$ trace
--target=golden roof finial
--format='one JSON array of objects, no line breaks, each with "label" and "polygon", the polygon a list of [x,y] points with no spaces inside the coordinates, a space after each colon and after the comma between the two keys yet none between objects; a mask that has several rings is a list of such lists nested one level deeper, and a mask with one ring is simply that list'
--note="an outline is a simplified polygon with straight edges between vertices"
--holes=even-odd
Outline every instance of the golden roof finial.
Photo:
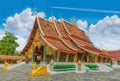
[{"label": "golden roof finial", "polygon": [[52,19],[53,20],[54,20],[54,16],[52,12],[51,11]]},{"label": "golden roof finial", "polygon": [[37,15],[37,11],[35,6],[34,9],[34,14]]},{"label": "golden roof finial", "polygon": [[60,13],[60,19],[63,19],[62,15]]}]

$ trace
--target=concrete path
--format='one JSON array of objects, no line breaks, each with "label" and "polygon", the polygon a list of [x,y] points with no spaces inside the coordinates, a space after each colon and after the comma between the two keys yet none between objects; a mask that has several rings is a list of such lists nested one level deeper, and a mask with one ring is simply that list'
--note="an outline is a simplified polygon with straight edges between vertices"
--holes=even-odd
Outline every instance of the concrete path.
[{"label": "concrete path", "polygon": [[40,76],[34,77],[28,76],[27,73],[31,71],[31,65],[26,65],[25,63],[25,65],[17,67],[15,69],[7,71],[0,71],[0,81],[120,81],[120,69],[116,69],[110,72],[89,72],[81,74],[77,73],[79,74],[73,73],[68,73],[53,75]]}]

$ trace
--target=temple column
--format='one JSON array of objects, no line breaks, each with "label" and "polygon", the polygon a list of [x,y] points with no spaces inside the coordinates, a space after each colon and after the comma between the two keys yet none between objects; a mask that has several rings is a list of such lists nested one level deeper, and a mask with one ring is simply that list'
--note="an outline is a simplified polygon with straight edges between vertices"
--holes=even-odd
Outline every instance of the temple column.
[{"label": "temple column", "polygon": [[96,63],[96,56],[94,54],[94,63]]},{"label": "temple column", "polygon": [[99,55],[98,57],[98,62],[99,64],[101,59]]},{"label": "temple column", "polygon": [[108,59],[108,63],[110,63],[109,58]]},{"label": "temple column", "polygon": [[83,62],[84,56],[86,54],[82,54],[81,61],[82,62]]},{"label": "temple column", "polygon": [[111,63],[111,59],[109,59],[109,63]]},{"label": "temple column", "polygon": [[33,45],[32,50],[32,60],[34,64],[35,61],[35,50]]},{"label": "temple column", "polygon": [[106,63],[108,63],[108,58],[106,58]]},{"label": "temple column", "polygon": [[46,58],[46,44],[44,44],[43,55],[43,62],[45,62]]},{"label": "temple column", "polygon": [[98,63],[98,56],[95,56],[95,63]]},{"label": "temple column", "polygon": [[109,57],[107,61],[109,64]]},{"label": "temple column", "polygon": [[94,63],[94,56],[92,54],[92,63]]},{"label": "temple column", "polygon": [[67,54],[65,62],[68,62],[69,54]]},{"label": "temple column", "polygon": [[103,61],[103,57],[101,57],[101,64]]},{"label": "temple column", "polygon": [[87,56],[87,62],[89,62],[89,56]]},{"label": "temple column", "polygon": [[57,52],[57,63],[59,61],[60,53],[61,52]]},{"label": "temple column", "polygon": [[104,57],[104,63],[108,62],[107,61],[106,57],[105,59]]},{"label": "temple column", "polygon": [[77,54],[75,54],[74,58],[74,62],[78,63],[77,62]]}]

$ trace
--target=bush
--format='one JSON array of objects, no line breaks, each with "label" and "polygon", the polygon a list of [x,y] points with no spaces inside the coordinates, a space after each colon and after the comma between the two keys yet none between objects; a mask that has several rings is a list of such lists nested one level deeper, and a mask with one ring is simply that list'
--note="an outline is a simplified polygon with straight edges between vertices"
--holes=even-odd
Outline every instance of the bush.
[{"label": "bush", "polygon": [[62,64],[58,64],[54,65],[54,71],[64,71],[75,70],[76,66],[73,64],[66,64],[68,65]]},{"label": "bush", "polygon": [[97,65],[89,64],[84,65],[87,66],[89,68],[91,69],[89,70],[98,70],[99,68],[99,66]]},{"label": "bush", "polygon": [[58,69],[69,68],[76,68],[76,66],[71,64],[72,65],[67,65],[59,64],[61,65],[56,65],[55,64],[54,69]]}]

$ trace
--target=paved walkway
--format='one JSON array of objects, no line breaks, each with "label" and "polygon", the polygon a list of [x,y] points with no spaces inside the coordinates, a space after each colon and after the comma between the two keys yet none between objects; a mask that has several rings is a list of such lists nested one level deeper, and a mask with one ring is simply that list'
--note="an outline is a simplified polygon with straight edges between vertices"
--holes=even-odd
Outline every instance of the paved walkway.
[{"label": "paved walkway", "polygon": [[28,76],[27,74],[30,68],[30,65],[24,65],[24,67],[16,68],[14,70],[8,71],[0,71],[0,81],[120,81],[120,69],[115,69],[114,71],[110,72],[89,72],[81,74],[77,73],[79,74],[73,73],[68,73],[53,75],[40,76],[34,77]]}]

